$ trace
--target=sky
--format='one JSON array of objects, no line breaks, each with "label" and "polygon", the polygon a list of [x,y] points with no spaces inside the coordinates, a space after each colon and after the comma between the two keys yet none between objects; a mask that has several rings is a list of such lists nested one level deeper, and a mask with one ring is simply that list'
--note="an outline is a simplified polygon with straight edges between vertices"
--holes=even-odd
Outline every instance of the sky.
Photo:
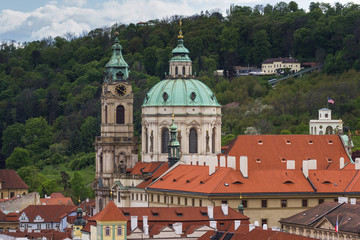
[{"label": "sky", "polygon": [[[0,0],[0,42],[14,40],[17,42],[28,42],[45,38],[58,36],[63,37],[69,33],[79,36],[96,28],[109,27],[116,23],[123,24],[142,22],[155,19],[163,19],[175,15],[190,16],[204,11],[218,10],[225,16],[231,4],[254,7],[256,5],[260,4],[264,5],[269,4],[274,5],[282,0],[279,0],[193,0]],[[310,2],[326,2],[333,5],[336,1],[344,4],[350,1],[345,0],[339,0],[335,1],[329,0],[295,0],[301,8],[307,11],[309,6]],[[352,3],[360,4],[360,0],[356,0]],[[290,2],[287,0],[283,2]]]}]

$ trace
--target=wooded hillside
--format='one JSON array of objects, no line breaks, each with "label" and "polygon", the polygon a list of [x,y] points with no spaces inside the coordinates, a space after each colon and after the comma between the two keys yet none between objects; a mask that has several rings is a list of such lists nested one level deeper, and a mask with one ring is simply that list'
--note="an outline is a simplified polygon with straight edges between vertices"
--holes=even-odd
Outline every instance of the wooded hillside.
[{"label": "wooded hillside", "polygon": [[[79,37],[69,35],[18,44],[14,42],[2,44],[0,48],[0,103],[1,167],[16,168],[32,189],[46,195],[56,191],[64,191],[75,198],[92,195],[88,184],[94,177],[94,137],[99,135],[100,117],[100,96],[104,67],[110,57],[115,31],[119,32],[124,58],[130,66],[135,98],[135,113],[136,135],[141,135],[141,105],[146,92],[168,72],[168,62],[171,56],[171,50],[176,46],[180,17],[183,23],[184,44],[189,49],[196,77],[212,88],[221,104],[236,103],[223,108],[223,144],[238,134],[277,134],[281,133],[308,134],[308,119],[317,117],[317,110],[325,106],[329,95],[336,103],[330,106],[334,118],[341,118],[351,130],[360,129],[360,51],[359,47],[360,33],[360,4],[344,4],[311,3],[308,11],[300,10],[295,2],[280,2],[275,5],[259,5],[254,8],[230,5],[227,17],[216,11],[207,12],[189,17],[175,16],[168,19],[152,20],[144,24],[115,25],[107,28],[96,29]],[[302,62],[321,62],[324,70],[303,77],[290,79],[280,83],[274,89],[267,83],[268,77],[257,77],[251,76],[235,77],[233,66],[259,66],[268,57],[293,57]],[[217,69],[225,69],[226,77],[215,77],[212,72]],[[80,187],[87,183],[88,188]]]}]

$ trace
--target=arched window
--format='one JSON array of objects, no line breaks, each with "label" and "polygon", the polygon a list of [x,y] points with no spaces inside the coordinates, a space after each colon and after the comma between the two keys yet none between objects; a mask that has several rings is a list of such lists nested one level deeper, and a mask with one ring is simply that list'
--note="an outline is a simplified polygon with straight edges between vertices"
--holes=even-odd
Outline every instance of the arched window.
[{"label": "arched window", "polygon": [[100,161],[99,166],[100,164],[99,169],[100,173],[104,172],[103,171],[103,154],[101,153],[99,157],[100,159],[99,163]]},{"label": "arched window", "polygon": [[169,130],[166,128],[165,127],[162,131],[161,142],[161,151],[162,153],[166,153],[168,152],[169,136]]},{"label": "arched window", "polygon": [[125,111],[124,106],[120,105],[118,107],[117,105],[116,112],[116,124],[124,124],[125,122]]},{"label": "arched window", "polygon": [[175,75],[178,75],[178,67],[175,67]]},{"label": "arched window", "polygon": [[148,130],[149,129],[145,128],[145,136],[146,140],[145,141],[145,149],[146,147],[145,152],[148,153],[148,142],[149,138],[148,135]]},{"label": "arched window", "polygon": [[185,75],[185,66],[183,66],[182,71],[182,75]]},{"label": "arched window", "polygon": [[195,128],[193,128],[190,130],[189,141],[189,153],[196,153],[198,152],[197,145],[197,132]]},{"label": "arched window", "polygon": [[102,202],[102,198],[100,198],[99,201],[99,212],[102,211],[103,207]]},{"label": "arched window", "polygon": [[108,113],[107,104],[105,107],[105,113],[104,111],[105,117],[105,124],[109,123],[108,122],[108,116],[107,111]]},{"label": "arched window", "polygon": [[212,153],[215,153],[215,142],[216,138],[215,140],[216,133],[216,129],[214,126],[212,133]]}]

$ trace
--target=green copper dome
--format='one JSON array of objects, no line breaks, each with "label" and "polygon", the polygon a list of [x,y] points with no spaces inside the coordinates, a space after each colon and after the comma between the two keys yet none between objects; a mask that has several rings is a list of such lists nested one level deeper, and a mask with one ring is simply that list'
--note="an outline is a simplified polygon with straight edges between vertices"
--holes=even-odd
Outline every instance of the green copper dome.
[{"label": "green copper dome", "polygon": [[161,81],[151,88],[145,97],[142,107],[150,106],[216,106],[220,106],[214,94],[209,87],[200,81],[195,79],[166,79]]}]

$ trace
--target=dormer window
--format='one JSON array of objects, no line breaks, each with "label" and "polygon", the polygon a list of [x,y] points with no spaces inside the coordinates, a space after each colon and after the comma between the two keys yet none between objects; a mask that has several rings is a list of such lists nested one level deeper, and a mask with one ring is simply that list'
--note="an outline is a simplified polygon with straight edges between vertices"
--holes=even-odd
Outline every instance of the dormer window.
[{"label": "dormer window", "polygon": [[264,144],[263,143],[263,141],[259,140],[258,143],[260,145]]}]

